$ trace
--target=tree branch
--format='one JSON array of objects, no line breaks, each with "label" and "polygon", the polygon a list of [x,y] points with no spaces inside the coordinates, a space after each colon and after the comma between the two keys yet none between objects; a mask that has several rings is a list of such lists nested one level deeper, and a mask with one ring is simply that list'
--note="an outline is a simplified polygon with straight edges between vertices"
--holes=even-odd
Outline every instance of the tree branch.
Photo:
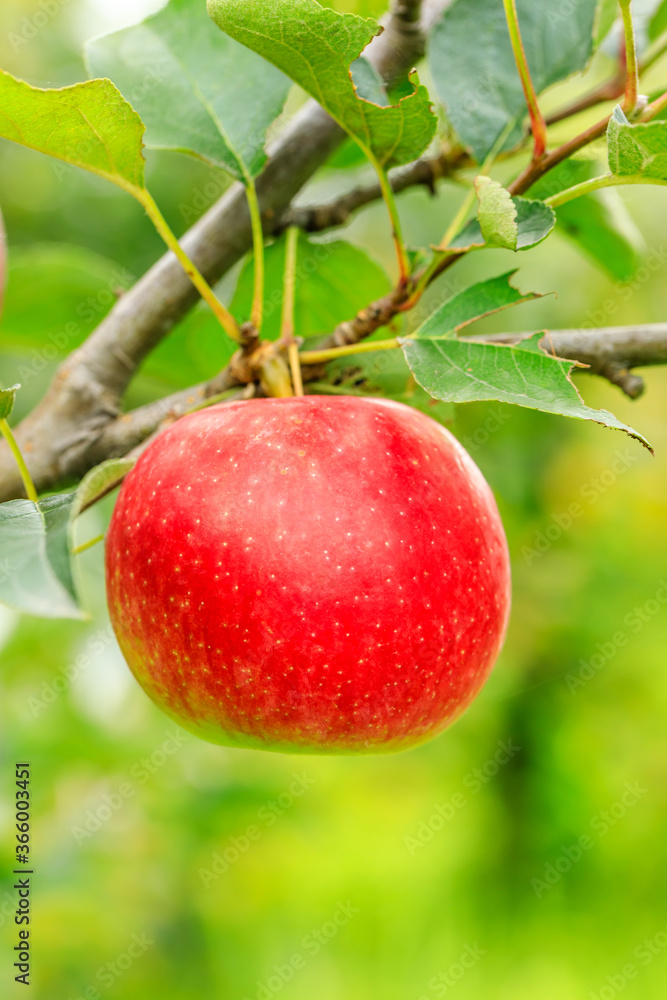
[{"label": "tree branch", "polygon": [[521,174],[508,186],[507,190],[513,195],[519,195],[525,192],[543,176],[549,171],[576,152],[605,134],[611,115],[607,116],[556,149],[545,155],[539,160],[534,160],[529,163]]},{"label": "tree branch", "polygon": [[[399,80],[402,75],[411,70],[423,55],[425,31],[422,22],[422,7],[426,7],[425,16],[429,23],[434,16],[436,4],[424,4],[422,0],[392,0],[389,16],[385,25],[385,42],[389,56],[382,67],[381,71],[387,85],[391,86]],[[440,4],[438,8],[440,13],[449,4]]]},{"label": "tree branch", "polygon": [[[600,375],[618,386],[631,398],[636,399],[644,390],[643,379],[631,371],[635,368],[667,364],[667,322],[634,326],[588,329],[568,329],[548,331],[541,343],[543,348],[559,356],[589,366],[578,373]],[[240,399],[250,387],[242,388],[228,367],[210,381],[178,392],[132,411],[109,424],[98,440],[99,461],[111,457],[120,457],[141,446],[156,431],[212,397],[236,387],[239,391],[230,398]],[[472,336],[468,339],[487,342],[512,344],[533,335],[531,331],[523,333],[502,333]],[[303,382],[322,382],[325,370],[323,364],[303,366]]]},{"label": "tree branch", "polygon": [[[167,253],[123,296],[88,339],[61,364],[43,400],[16,429],[16,435],[38,490],[54,489],[79,477],[100,460],[101,442],[120,413],[120,400],[140,363],[196,303],[199,296],[172,253]],[[298,191],[344,139],[342,129],[312,100],[296,115],[273,146],[267,166],[257,180],[257,191],[265,230],[271,233]],[[250,220],[244,186],[236,183],[181,239],[183,247],[209,283],[215,283],[248,251],[252,243]],[[371,42],[365,54],[387,81],[394,81],[411,69],[424,50],[424,36],[451,0],[425,0],[421,33],[410,16],[418,4],[397,4],[389,16],[385,31]],[[22,495],[22,486],[8,447],[0,445],[0,500]]]},{"label": "tree branch", "polygon": [[[364,186],[359,186],[329,202],[317,205],[292,206],[283,216],[275,229],[279,232],[291,226],[296,226],[307,232],[318,232],[344,225],[355,211],[382,198],[382,193],[379,183],[371,183]],[[438,156],[424,158],[391,173],[390,180],[394,193],[399,193],[411,187],[424,186],[434,195],[438,179],[452,176],[459,170],[471,164],[470,154],[462,146],[445,150]]]},{"label": "tree branch", "polygon": [[[644,391],[644,380],[631,372],[631,368],[667,364],[667,323],[623,327],[554,330],[546,333],[540,345],[560,357],[580,362],[590,367],[578,369],[578,373],[599,375],[617,385],[633,400]],[[137,458],[161,429],[207,399],[238,384],[227,368],[212,380],[179,392],[133,411],[111,424],[100,442],[106,458],[130,454]],[[532,331],[521,333],[502,333],[473,336],[468,339],[486,342],[511,344],[534,335]],[[303,374],[307,389],[309,381],[322,385],[326,369],[322,364],[304,366]],[[256,393],[255,385],[249,385],[228,397],[229,401]],[[117,482],[107,492],[117,487]]]}]

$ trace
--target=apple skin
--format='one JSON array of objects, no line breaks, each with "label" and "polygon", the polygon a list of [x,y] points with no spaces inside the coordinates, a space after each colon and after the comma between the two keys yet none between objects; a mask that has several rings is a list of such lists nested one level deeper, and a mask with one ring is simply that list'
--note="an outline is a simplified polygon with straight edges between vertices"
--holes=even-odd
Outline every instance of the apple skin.
[{"label": "apple skin", "polygon": [[473,460],[449,432],[421,412],[389,400],[341,396],[310,396],[286,399],[260,399],[213,406],[180,419],[150,445],[122,485],[107,538],[107,587],[111,620],[123,654],[141,686],[165,712],[201,738],[225,745],[298,753],[379,753],[406,749],[434,737],[460,715],[481,689],[500,651],[510,610],[510,573],[506,539],[492,493]]}]

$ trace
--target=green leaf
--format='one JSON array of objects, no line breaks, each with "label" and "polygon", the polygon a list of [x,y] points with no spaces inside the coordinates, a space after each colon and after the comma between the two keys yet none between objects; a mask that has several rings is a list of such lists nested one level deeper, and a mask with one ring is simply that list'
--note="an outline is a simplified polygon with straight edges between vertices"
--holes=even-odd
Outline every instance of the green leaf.
[{"label": "green leaf", "polygon": [[[37,244],[17,247],[12,254],[5,311],[0,322],[0,341],[4,350],[13,354],[11,366],[14,377],[27,382],[78,346],[99,323],[116,301],[117,295],[134,284],[134,276],[121,265],[90,250],[65,244]],[[206,305],[200,302],[160,343],[144,362],[135,382],[151,395],[191,385],[211,377],[225,365],[235,350],[235,344],[221,337],[219,324]]]},{"label": "green leaf", "polygon": [[361,56],[350,65],[350,72],[354,86],[359,97],[371,102],[380,106],[386,106],[390,104],[383,79],[373,65],[365,57]]},{"label": "green leaf", "polygon": [[100,321],[117,300],[117,296],[134,283],[135,277],[118,263],[81,247],[55,243],[16,247],[11,256],[5,310],[0,323],[0,337],[4,349],[25,352],[34,347],[38,349],[48,345],[40,367],[77,347]]},{"label": "green leaf", "polygon": [[667,30],[667,0],[662,0],[653,15],[649,23],[648,30],[648,37],[652,42]]},{"label": "green leaf", "polygon": [[[369,302],[387,293],[392,286],[384,270],[362,250],[344,241],[316,243],[301,234],[298,241],[295,298],[295,331],[298,337],[308,338],[330,333],[337,324],[352,317]],[[279,336],[280,328],[285,247],[285,238],[283,237],[265,250],[266,278],[263,336],[273,340]],[[252,298],[252,265],[248,260],[241,274],[231,307],[233,312],[241,321],[249,316]]]},{"label": "green leaf", "polygon": [[435,134],[437,119],[431,110],[428,93],[421,85],[396,105],[384,107],[361,98],[355,89],[350,70],[351,65],[379,30],[378,23],[372,19],[341,13],[322,6],[315,0],[214,0],[208,0],[209,14],[222,30],[278,67],[320,103],[329,113],[364,149],[368,155],[386,169],[412,161],[421,155]]},{"label": "green leaf", "polygon": [[613,174],[623,176],[638,176],[663,180],[667,178],[667,122],[660,120],[644,123],[630,123],[618,105],[612,114],[607,131],[608,157],[610,170]]},{"label": "green leaf", "polygon": [[[525,99],[510,43],[503,5],[499,0],[455,0],[432,32],[429,44],[429,65],[437,91],[446,107],[449,119],[463,142],[470,147],[478,162],[482,163],[506,128],[511,130],[502,148],[511,148],[521,138],[527,113]],[[578,0],[572,3],[555,4],[550,0],[517,0],[518,18],[529,67],[535,87],[538,93],[584,68],[593,52],[593,36],[598,0]]]},{"label": "green leaf", "polygon": [[596,44],[600,43],[605,39],[620,13],[618,0],[600,0],[595,31],[595,38]]},{"label": "green leaf", "polygon": [[438,339],[450,337],[468,325],[486,316],[512,306],[540,297],[539,293],[522,293],[511,284],[512,277],[518,272],[514,269],[496,277],[473,285],[458,293],[441,305],[411,336],[415,339]]},{"label": "green leaf", "polygon": [[616,191],[609,190],[593,195],[588,195],[558,207],[556,211],[558,228],[607,271],[612,278],[622,281],[629,279],[639,266],[642,237]]},{"label": "green leaf", "polygon": [[127,473],[136,465],[137,458],[122,457],[107,460],[92,469],[85,475],[74,494],[69,513],[70,528],[81,512],[82,508],[87,506],[119,486]]},{"label": "green leaf", "polygon": [[93,80],[58,89],[35,88],[0,69],[0,136],[82,168],[106,178],[137,197],[144,189],[144,161],[142,150],[143,124],[139,116],[108,79]]},{"label": "green leaf", "polygon": [[287,77],[257,55],[218,31],[207,16],[202,0],[172,0],[163,9],[139,24],[94,40],[86,45],[86,59],[92,76],[109,76],[136,109],[146,125],[146,142],[149,147],[176,150],[194,155],[224,169],[238,179],[244,180],[260,171],[266,159],[264,148],[267,130],[280,112],[291,84]]},{"label": "green leaf", "polygon": [[517,209],[508,191],[499,183],[486,176],[479,175],[474,182],[479,204],[478,217],[481,232],[486,246],[504,248],[516,250],[518,237]]},{"label": "green leaf", "polygon": [[[527,199],[516,196],[511,199],[516,210],[515,222],[517,227],[516,250],[525,250],[539,243],[549,235],[555,224],[556,216],[553,209],[539,200]],[[504,245],[500,242],[500,235],[495,236],[496,241],[490,244],[486,243],[479,220],[475,219],[468,223],[448,246],[452,249],[468,249],[478,247],[496,247]],[[494,231],[491,225],[492,214],[488,212],[487,222],[493,235]]]},{"label": "green leaf", "polygon": [[[613,279],[622,281],[631,277],[639,266],[640,252],[644,246],[643,238],[617,191],[611,188],[581,197],[556,208],[557,230],[573,241],[595,262],[603,267]],[[550,172],[546,178],[530,190],[535,196],[543,198],[589,179],[595,174],[595,161],[570,159]]]},{"label": "green leaf", "polygon": [[652,451],[651,446],[639,433],[619,421],[608,411],[591,409],[585,405],[569,376],[574,362],[557,358],[542,351],[538,344],[545,334],[541,331],[513,346],[479,341],[451,339],[425,341],[402,338],[401,344],[409,366],[419,384],[435,398],[456,403],[486,400],[496,400],[553,413],[594,421],[609,427],[625,431]]},{"label": "green leaf", "polygon": [[361,166],[367,166],[367,159],[364,152],[354,139],[347,137],[336,149],[327,161],[326,166],[335,170],[342,170],[355,169]]},{"label": "green leaf", "polygon": [[68,532],[71,514],[75,500],[76,494],[67,494],[48,497],[40,500],[38,506],[44,517],[46,532],[46,552],[49,562],[58,578],[72,598],[76,603],[77,599],[72,573],[70,557]]},{"label": "green leaf", "polygon": [[0,419],[6,419],[11,413],[13,409],[17,390],[20,389],[20,385],[18,384],[5,389],[0,389]]},{"label": "green leaf", "polygon": [[14,500],[0,505],[0,602],[24,613],[50,618],[70,618],[81,619],[85,617],[76,600],[73,586],[67,539],[69,512],[74,499],[74,494],[49,497],[36,504],[28,500]]}]

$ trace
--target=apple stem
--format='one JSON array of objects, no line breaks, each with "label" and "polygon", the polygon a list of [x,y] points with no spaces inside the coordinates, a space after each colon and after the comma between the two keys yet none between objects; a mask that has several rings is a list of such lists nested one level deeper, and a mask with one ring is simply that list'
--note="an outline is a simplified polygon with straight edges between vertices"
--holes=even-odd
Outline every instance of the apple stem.
[{"label": "apple stem", "polygon": [[304,396],[303,382],[297,342],[294,333],[295,295],[296,268],[299,231],[298,227],[293,226],[288,228],[286,235],[286,245],[283,290],[283,301],[281,323],[281,341],[287,346],[287,350],[295,396]]},{"label": "apple stem", "polygon": [[248,175],[246,179],[246,193],[251,221],[253,245],[254,287],[251,315],[251,321],[258,335],[261,331],[263,319],[264,297],[264,238],[261,214],[256,187],[253,179]]}]

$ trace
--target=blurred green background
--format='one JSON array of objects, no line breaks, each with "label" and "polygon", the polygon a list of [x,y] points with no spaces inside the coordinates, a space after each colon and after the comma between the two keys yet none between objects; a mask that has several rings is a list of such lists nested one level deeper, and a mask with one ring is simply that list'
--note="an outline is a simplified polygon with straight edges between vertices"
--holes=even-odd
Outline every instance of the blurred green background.
[{"label": "blurred green background", "polygon": [[[634,404],[601,380],[577,378],[585,399],[639,428],[655,446],[655,460],[630,439],[601,427],[484,403],[457,410],[455,428],[496,492],[508,534],[514,571],[514,609],[506,648],[484,693],[454,728],[429,745],[401,755],[361,759],[293,757],[213,747],[184,735],[152,705],[134,682],[107,630],[100,546],[81,557],[82,590],[93,616],[89,625],[24,619],[0,608],[1,758],[0,853],[4,874],[13,868],[13,764],[31,759],[34,815],[33,996],[55,1000],[95,995],[110,998],[344,1000],[422,1000],[451,995],[460,1000],[574,1000],[580,998],[662,1000],[667,979],[667,780],[667,627],[667,369],[647,371],[648,393]],[[4,142],[0,148],[0,195],[13,263],[6,317],[0,327],[0,382],[22,381],[19,416],[39,399],[54,368],[56,351],[45,357],[49,336],[75,321],[71,347],[109,308],[111,292],[141,273],[163,250],[137,204],[101,181]],[[499,273],[519,261],[521,287],[558,293],[486,322],[486,330],[663,321],[667,318],[667,193],[632,188],[610,203],[638,248],[611,276],[597,267],[561,233],[520,259],[501,251],[475,255],[450,274],[452,283]],[[0,16],[0,65],[38,85],[59,85],[85,78],[79,47],[83,39],[134,21],[158,4],[80,0],[40,7],[31,0],[3,0]],[[169,339],[129,393],[133,404],[217,370],[217,342],[209,341],[201,314]],[[183,156],[150,154],[148,179],[176,232],[225,187],[225,179]],[[399,199],[412,243],[437,241],[461,193],[447,183],[436,201],[420,190]],[[361,213],[343,234],[390,270],[392,252],[381,205]],[[5,874],[0,889],[0,932],[7,957],[15,943],[13,877]],[[307,196],[319,197],[356,181],[349,167],[324,173]],[[109,503],[85,515],[80,540],[103,531]],[[1,995],[24,996],[4,956]],[[333,3],[333,7],[379,14],[381,3]],[[58,10],[32,35],[37,11]],[[568,523],[568,508],[575,502],[581,512]],[[229,298],[234,277],[222,284]]]}]

